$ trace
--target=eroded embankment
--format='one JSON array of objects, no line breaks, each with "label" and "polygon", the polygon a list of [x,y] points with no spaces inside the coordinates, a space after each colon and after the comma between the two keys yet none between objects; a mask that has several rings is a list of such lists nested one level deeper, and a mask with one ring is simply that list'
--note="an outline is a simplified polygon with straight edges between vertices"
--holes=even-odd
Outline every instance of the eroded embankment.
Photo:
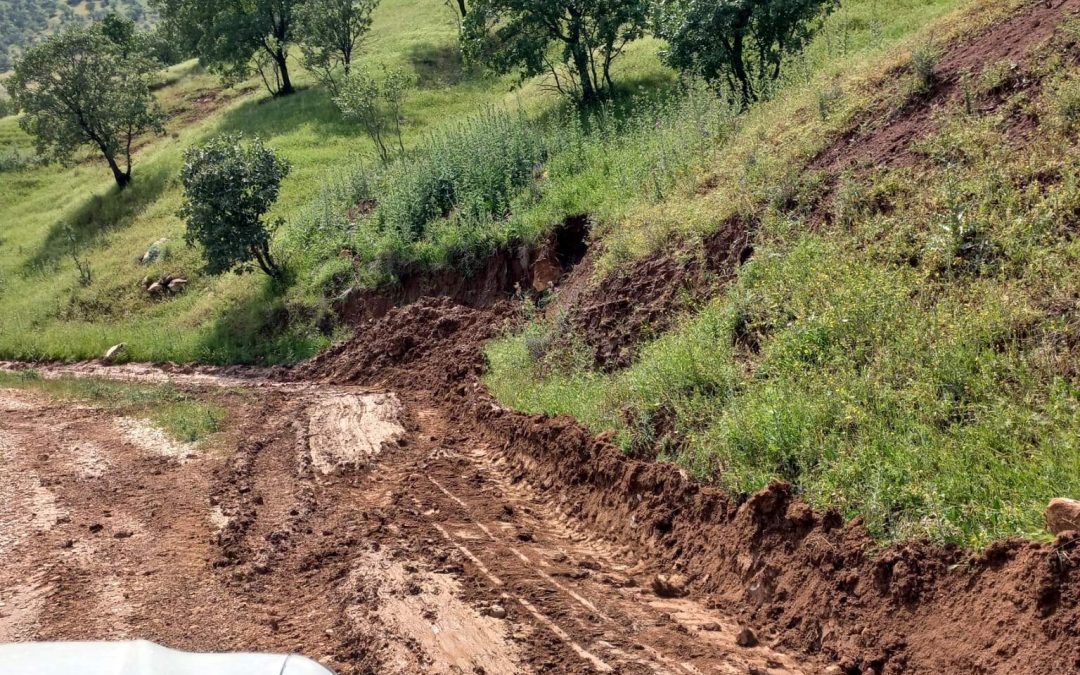
[{"label": "eroded embankment", "polygon": [[693,590],[738,613],[753,625],[777,635],[781,645],[829,658],[849,673],[1064,673],[1080,669],[1080,535],[1061,535],[1052,545],[1010,540],[978,553],[914,542],[879,548],[858,521],[845,523],[837,513],[817,513],[793,496],[790,486],[778,484],[744,502],[691,480],[675,466],[628,460],[618,449],[568,420],[507,412],[483,392],[478,377],[485,366],[480,346],[497,332],[510,309],[474,310],[442,300],[426,300],[394,311],[359,337],[299,371],[303,377],[321,377],[333,382],[391,383],[400,391],[435,400],[447,410],[458,434],[498,449],[514,480],[548,494],[560,511],[591,530],[689,575]]}]

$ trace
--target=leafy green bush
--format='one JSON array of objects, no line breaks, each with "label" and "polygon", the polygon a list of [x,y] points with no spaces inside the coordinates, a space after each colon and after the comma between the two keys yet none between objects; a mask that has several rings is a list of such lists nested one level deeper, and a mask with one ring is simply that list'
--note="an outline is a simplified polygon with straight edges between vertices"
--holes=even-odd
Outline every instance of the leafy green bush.
[{"label": "leafy green bush", "polygon": [[186,241],[190,245],[197,243],[201,245],[209,274],[219,274],[229,270],[246,271],[253,260],[270,277],[280,277],[283,271],[272,258],[269,247],[272,229],[277,225],[264,223],[262,218],[278,197],[281,182],[290,172],[290,164],[256,138],[245,143],[241,134],[219,136],[187,150],[181,176],[184,187],[184,203],[179,215],[187,221]]}]

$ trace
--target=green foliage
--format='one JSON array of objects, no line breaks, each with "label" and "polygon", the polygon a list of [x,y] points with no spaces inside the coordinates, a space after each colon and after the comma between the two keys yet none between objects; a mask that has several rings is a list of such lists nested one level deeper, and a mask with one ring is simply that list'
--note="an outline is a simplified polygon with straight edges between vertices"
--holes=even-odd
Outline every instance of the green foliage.
[{"label": "green foliage", "polygon": [[104,36],[115,45],[125,59],[136,48],[137,36],[137,29],[134,21],[122,15],[110,12],[99,24],[99,28]]},{"label": "green foliage", "polygon": [[758,100],[781,75],[783,62],[806,46],[819,28],[824,17],[839,5],[839,0],[736,0],[732,2],[713,2],[705,0],[661,0],[657,10],[657,32],[669,42],[666,61],[681,71],[701,74],[709,81],[723,85],[746,106]]},{"label": "green foliage", "polygon": [[47,35],[51,30],[80,25],[89,20],[101,20],[109,12],[119,13],[140,24],[145,24],[149,19],[142,0],[111,0],[106,9],[93,9],[84,16],[73,11],[72,7],[80,4],[79,0],[0,0],[0,73],[7,72],[24,50]]},{"label": "green foliage", "polygon": [[301,46],[305,67],[318,75],[336,97],[339,93],[339,69],[346,80],[351,73],[354,56],[372,25],[371,15],[378,4],[378,0],[308,0],[298,9],[297,18],[300,26]]},{"label": "green foliage", "polygon": [[[935,69],[940,59],[940,52],[933,44],[925,44],[916,49],[912,54],[911,61],[911,66],[914,77],[914,94],[925,94],[931,90],[936,80]],[[990,73],[995,72],[991,68]]]},{"label": "green foliage", "polygon": [[131,148],[136,136],[149,131],[163,132],[163,116],[149,90],[149,78],[155,67],[151,62],[137,54],[128,54],[96,27],[70,29],[48,38],[28,50],[18,63],[9,84],[16,106],[24,112],[18,123],[34,137],[39,154],[64,161],[70,160],[74,152],[82,146],[92,145],[104,156],[119,187],[124,188],[131,180]]},{"label": "green foliage", "polygon": [[519,70],[522,79],[541,74],[551,74],[557,89],[585,104],[592,104],[602,99],[612,86],[611,65],[629,43],[643,35],[647,23],[649,3],[645,0],[475,0],[464,18],[462,39],[466,55],[504,73]]},{"label": "green foliage", "polygon": [[245,143],[240,134],[220,136],[187,151],[182,176],[185,201],[179,215],[187,220],[186,239],[189,245],[201,244],[208,273],[219,274],[230,270],[247,271],[252,260],[270,277],[281,277],[282,271],[270,254],[271,227],[263,222],[263,217],[278,197],[281,181],[290,173],[291,165],[256,138]]},{"label": "green foliage", "polygon": [[289,51],[297,36],[296,13],[305,0],[255,0],[251,2],[231,0],[153,0],[153,5],[160,13],[170,33],[182,39],[204,62],[231,83],[249,77],[254,67],[271,95],[287,95],[295,92],[288,66]]},{"label": "green foliage", "polygon": [[398,153],[405,152],[402,137],[402,108],[406,93],[412,86],[412,80],[401,70],[384,70],[381,80],[366,72],[354,72],[345,81],[334,101],[346,119],[361,126],[375,145],[380,160],[385,164],[391,160],[394,150],[390,136],[395,136]]}]

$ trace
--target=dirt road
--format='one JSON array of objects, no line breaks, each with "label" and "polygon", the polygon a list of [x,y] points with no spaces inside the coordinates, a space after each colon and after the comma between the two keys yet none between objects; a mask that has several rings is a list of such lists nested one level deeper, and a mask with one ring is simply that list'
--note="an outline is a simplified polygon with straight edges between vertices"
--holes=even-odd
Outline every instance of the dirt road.
[{"label": "dirt road", "polygon": [[427,394],[268,381],[261,374],[171,373],[147,367],[46,369],[46,375],[86,375],[168,382],[196,393],[245,388],[249,394],[232,398],[225,450],[203,451],[172,441],[145,423],[101,409],[55,401],[36,391],[0,389],[0,641],[145,638],[182,649],[296,651],[317,658],[340,673],[806,673],[819,671],[764,645],[738,646],[739,625],[731,615],[673,587],[652,588],[659,568],[561,513],[550,496],[511,479],[493,448],[461,435]]}]

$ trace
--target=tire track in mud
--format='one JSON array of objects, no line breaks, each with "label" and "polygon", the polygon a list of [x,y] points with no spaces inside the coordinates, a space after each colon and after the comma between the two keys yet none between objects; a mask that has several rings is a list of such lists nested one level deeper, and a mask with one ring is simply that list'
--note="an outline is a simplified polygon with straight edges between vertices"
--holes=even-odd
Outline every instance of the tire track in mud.
[{"label": "tire track in mud", "polygon": [[[791,659],[766,648],[744,649],[734,645],[734,621],[687,598],[659,599],[649,589],[647,567],[560,516],[541,495],[502,476],[495,454],[455,434],[442,412],[417,398],[358,388],[289,384],[197,373],[171,382],[198,392],[247,387],[259,392],[233,401],[235,451],[227,457],[195,452],[182,457],[160,451],[152,433],[132,438],[110,411],[55,402],[35,393],[12,390],[0,397],[1,489],[23,495],[7,502],[0,568],[0,640],[145,638],[183,649],[297,651],[318,659],[341,673],[670,673],[802,673]],[[153,369],[123,367],[118,378],[159,382]],[[71,373],[63,368],[45,377]]]}]

